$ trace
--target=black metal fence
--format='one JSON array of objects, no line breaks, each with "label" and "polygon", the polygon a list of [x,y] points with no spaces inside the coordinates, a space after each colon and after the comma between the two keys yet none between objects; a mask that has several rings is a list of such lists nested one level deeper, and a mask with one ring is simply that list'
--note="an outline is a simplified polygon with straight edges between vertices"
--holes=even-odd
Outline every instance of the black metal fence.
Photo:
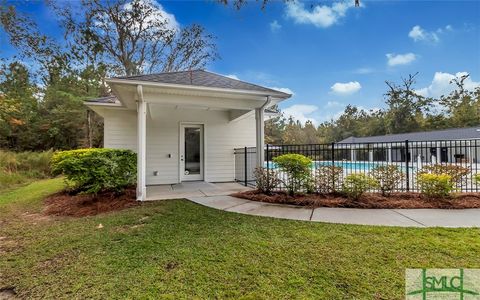
[{"label": "black metal fence", "polygon": [[239,148],[234,149],[235,159],[235,181],[240,182],[246,186],[255,186],[255,182],[254,171],[256,167],[256,147],[245,147]]},{"label": "black metal fence", "polygon": [[[395,165],[403,174],[403,179],[395,191],[419,191],[419,187],[416,174],[426,166],[435,165],[455,165],[470,169],[468,174],[462,177],[457,186],[457,192],[478,192],[480,188],[475,179],[475,175],[480,172],[480,141],[474,140],[428,141],[408,141],[372,143],[343,143],[321,144],[287,145],[265,145],[265,162],[264,167],[270,170],[275,170],[282,181],[286,180],[286,174],[282,173],[273,161],[276,156],[291,153],[302,154],[312,159],[312,176],[316,176],[316,170],[323,166],[337,166],[343,169],[343,178],[349,174],[356,173],[369,173],[378,166]],[[235,180],[244,184],[254,186],[255,180],[253,173],[256,166],[256,147],[246,147],[235,149]],[[280,185],[278,189],[283,190],[285,185]]]}]

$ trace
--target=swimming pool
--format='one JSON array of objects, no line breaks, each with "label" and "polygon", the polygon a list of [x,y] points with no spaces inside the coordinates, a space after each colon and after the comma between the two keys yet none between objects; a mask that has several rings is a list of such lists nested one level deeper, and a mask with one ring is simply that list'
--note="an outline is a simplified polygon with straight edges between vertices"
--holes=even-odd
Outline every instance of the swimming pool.
[{"label": "swimming pool", "polygon": [[[337,161],[333,162],[333,166],[341,167],[345,170],[356,171],[369,171],[374,168],[378,166],[387,165],[387,163],[378,162],[380,163],[371,162],[357,161],[359,162],[343,161]],[[332,161],[313,161],[311,168],[316,169],[322,166],[332,166]],[[274,162],[270,161],[265,163],[265,167],[267,167],[270,169],[278,169],[278,166]],[[401,169],[405,169],[405,166],[398,165]],[[415,167],[409,166],[410,169],[413,169]]]}]

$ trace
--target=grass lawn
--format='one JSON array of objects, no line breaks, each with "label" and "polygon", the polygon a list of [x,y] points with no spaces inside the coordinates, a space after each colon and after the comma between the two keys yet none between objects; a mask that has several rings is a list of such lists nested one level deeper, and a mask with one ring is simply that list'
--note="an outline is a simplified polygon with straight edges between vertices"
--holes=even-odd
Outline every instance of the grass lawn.
[{"label": "grass lawn", "polygon": [[405,268],[435,267],[440,268],[480,268],[480,229],[416,229],[327,224],[274,219],[229,213],[208,208],[183,200],[158,201],[122,211],[87,218],[47,218],[35,213],[41,211],[41,199],[46,195],[62,188],[61,180],[56,179],[40,181],[0,195],[0,288],[13,285],[21,298],[203,298],[287,299],[294,298],[334,299],[403,299]]}]

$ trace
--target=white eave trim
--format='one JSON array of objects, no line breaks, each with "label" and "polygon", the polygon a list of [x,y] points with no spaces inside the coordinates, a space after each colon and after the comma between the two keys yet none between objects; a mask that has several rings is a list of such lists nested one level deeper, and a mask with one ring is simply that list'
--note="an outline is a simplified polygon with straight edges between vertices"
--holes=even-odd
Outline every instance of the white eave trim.
[{"label": "white eave trim", "polygon": [[126,79],[110,78],[105,80],[108,83],[118,84],[139,85],[156,87],[178,89],[197,91],[199,91],[225,93],[245,95],[262,96],[271,96],[282,100],[287,99],[291,97],[291,95],[286,96],[282,93],[270,92],[265,92],[246,90],[233,89],[210,87],[196,86],[176,84],[162,83],[146,81]]},{"label": "white eave trim", "polygon": [[84,104],[88,106],[95,106],[112,107],[125,107],[119,102],[111,103],[93,102],[84,101]]}]

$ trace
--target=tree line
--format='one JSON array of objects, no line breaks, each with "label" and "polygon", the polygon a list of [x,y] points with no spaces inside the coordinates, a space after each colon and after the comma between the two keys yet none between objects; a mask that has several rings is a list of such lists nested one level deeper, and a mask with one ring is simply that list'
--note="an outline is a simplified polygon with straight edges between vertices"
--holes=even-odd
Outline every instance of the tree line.
[{"label": "tree line", "polygon": [[[128,0],[110,1],[88,0],[66,2],[62,1],[48,0],[47,4],[63,35],[53,35],[42,31],[32,16],[17,9],[15,5],[0,5],[0,26],[17,54],[7,58],[0,58],[0,148],[19,151],[26,150],[66,149],[101,146],[103,139],[103,120],[84,105],[85,100],[109,95],[111,91],[105,83],[107,77],[135,75],[145,73],[199,69],[219,58],[216,48],[215,37],[198,24],[182,27],[169,17],[154,0]],[[455,90],[450,94],[434,99],[420,96],[414,91],[415,75],[411,75],[400,83],[387,82],[387,90],[385,94],[386,110],[368,111],[349,105],[338,119],[325,122],[316,127],[310,122],[303,124],[284,116],[275,117],[266,122],[266,142],[275,144],[322,143],[338,141],[350,136],[364,136],[456,127],[475,126],[480,123],[479,100],[480,90],[468,91],[464,88],[465,76],[452,80]],[[234,0],[230,3],[239,8],[243,6],[243,1]],[[219,0],[220,3],[229,4],[227,0]]]},{"label": "tree line", "polygon": [[16,51],[16,55],[0,58],[0,148],[18,150],[70,149],[82,147],[101,146],[103,138],[102,120],[83,104],[85,100],[109,95],[110,91],[104,80],[108,77],[136,75],[146,73],[187,70],[204,68],[206,64],[218,58],[214,37],[198,24],[182,27],[153,0],[133,0],[101,1],[97,0],[65,1],[46,0],[46,3],[61,32],[60,36],[42,31],[32,15],[21,11],[13,4],[0,6],[0,25],[10,44]]},{"label": "tree line", "polygon": [[386,82],[387,90],[384,95],[386,108],[378,110],[369,110],[361,109],[349,104],[337,119],[323,122],[316,127],[310,120],[303,124],[283,114],[266,121],[265,134],[265,142],[273,144],[308,144],[337,142],[352,136],[359,137],[433,130],[467,127],[480,125],[480,87],[470,90],[465,89],[465,81],[469,75],[463,75],[454,79],[450,82],[454,87],[453,91],[447,95],[443,95],[437,98],[420,96],[414,89],[415,79],[418,74],[414,74],[402,79],[400,83]]}]

